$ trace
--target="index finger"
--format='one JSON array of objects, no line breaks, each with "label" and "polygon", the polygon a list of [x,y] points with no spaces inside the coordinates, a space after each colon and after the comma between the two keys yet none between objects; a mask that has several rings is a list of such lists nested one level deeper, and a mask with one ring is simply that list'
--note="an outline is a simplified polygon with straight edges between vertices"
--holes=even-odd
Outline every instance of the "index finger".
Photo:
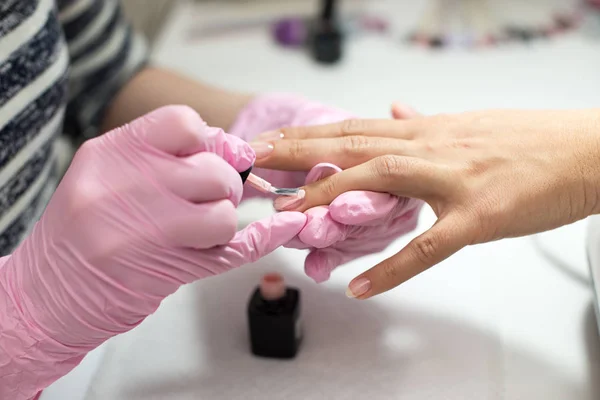
[{"label": "index finger", "polygon": [[339,122],[330,124],[309,126],[287,127],[281,128],[278,132],[278,136],[283,139],[330,138],[359,135],[364,136],[389,137],[405,139],[412,139],[416,130],[417,125],[410,120],[372,119],[349,119]]},{"label": "index finger", "polygon": [[182,157],[193,155],[202,152],[210,152],[218,155],[240,172],[244,171],[251,167],[255,160],[255,153],[247,143],[240,139],[226,133],[221,129],[208,126],[202,119],[198,113],[189,106],[172,105],[159,108],[131,122],[127,128],[151,146],[163,152],[173,156]]},{"label": "index finger", "polygon": [[449,176],[449,172],[438,166],[421,159],[402,156],[387,155],[375,158],[367,162],[348,169],[324,179],[303,187],[299,197],[283,196],[276,199],[274,203],[275,208],[280,211],[305,211],[313,207],[330,204],[333,200],[343,193],[356,190],[391,193],[398,196],[416,198],[426,201],[436,195],[449,192],[451,180]]}]

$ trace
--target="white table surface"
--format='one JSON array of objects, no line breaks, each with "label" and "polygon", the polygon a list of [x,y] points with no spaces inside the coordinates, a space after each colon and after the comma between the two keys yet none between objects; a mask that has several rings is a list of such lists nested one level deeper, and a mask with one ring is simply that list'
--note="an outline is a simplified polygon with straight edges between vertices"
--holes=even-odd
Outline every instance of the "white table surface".
[{"label": "white table surface", "polygon": [[[346,299],[343,292],[349,280],[362,270],[400,249],[411,237],[402,238],[385,253],[363,258],[337,271],[329,282],[318,286],[303,275],[303,255],[298,251],[281,249],[260,262],[225,275],[185,287],[163,303],[158,312],[133,331],[112,340],[85,359],[80,366],[43,393],[42,400],[75,399],[350,399],[368,397],[379,399],[600,399],[600,349],[584,248],[585,221],[538,236],[538,242],[567,265],[550,262],[535,247],[532,238],[514,239],[468,248],[397,289],[364,303]],[[262,30],[194,43],[183,39],[194,15],[184,4],[173,13],[153,56],[157,62],[216,85],[251,91],[295,91],[368,117],[386,117],[391,100],[405,100],[425,113],[448,112],[497,107],[544,108],[597,107],[600,102],[600,46],[577,34],[527,47],[513,46],[481,52],[455,51],[435,54],[376,37],[360,37],[347,45],[344,64],[328,68],[313,64],[305,54],[276,48]],[[302,289],[306,341],[296,361],[280,363],[252,358],[248,352],[245,310],[247,298],[263,271],[274,269],[282,270],[290,282]],[[244,217],[268,214],[269,204],[256,202],[244,205],[240,211]],[[416,235],[435,221],[430,209],[424,209]]]}]

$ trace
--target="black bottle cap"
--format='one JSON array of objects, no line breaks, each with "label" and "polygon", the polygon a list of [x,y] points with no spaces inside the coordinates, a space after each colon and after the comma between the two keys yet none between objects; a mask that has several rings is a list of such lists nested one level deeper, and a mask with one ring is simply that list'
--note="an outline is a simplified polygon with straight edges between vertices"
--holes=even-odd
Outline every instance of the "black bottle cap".
[{"label": "black bottle cap", "polygon": [[241,177],[242,181],[242,183],[245,183],[250,173],[251,173],[252,167],[251,167],[245,171],[239,173]]},{"label": "black bottle cap", "polygon": [[431,48],[438,49],[443,47],[444,45],[443,39],[441,37],[435,36],[429,40],[429,44]]},{"label": "black bottle cap", "polygon": [[311,41],[311,49],[313,58],[320,63],[331,64],[336,63],[342,56],[343,35],[336,18],[336,4],[335,0],[323,0],[321,13],[316,20],[313,26]]},{"label": "black bottle cap", "polygon": [[315,32],[315,36],[313,38],[312,48],[313,56],[317,62],[331,64],[339,61],[342,55],[342,35],[337,29],[325,29],[319,32]]}]

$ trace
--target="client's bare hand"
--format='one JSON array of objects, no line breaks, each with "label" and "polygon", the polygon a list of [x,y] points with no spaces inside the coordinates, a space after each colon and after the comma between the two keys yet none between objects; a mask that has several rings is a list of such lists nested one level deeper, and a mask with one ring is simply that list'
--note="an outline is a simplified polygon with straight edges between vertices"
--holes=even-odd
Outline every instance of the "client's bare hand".
[{"label": "client's bare hand", "polygon": [[[348,287],[354,296],[363,299],[391,289],[443,260],[467,245],[535,233],[565,225],[599,212],[600,172],[600,110],[562,111],[522,111],[498,110],[411,118],[404,120],[352,120],[330,125],[283,129],[284,140],[273,142],[274,151],[264,159],[257,160],[258,167],[291,170],[306,170],[320,162],[331,162],[347,170],[306,187],[306,200],[295,209],[302,211],[315,206],[327,204],[343,192],[354,190],[380,191],[425,200],[431,207],[439,219],[430,229],[415,239],[397,254],[355,278]],[[401,119],[403,111],[396,109],[393,116]]]}]

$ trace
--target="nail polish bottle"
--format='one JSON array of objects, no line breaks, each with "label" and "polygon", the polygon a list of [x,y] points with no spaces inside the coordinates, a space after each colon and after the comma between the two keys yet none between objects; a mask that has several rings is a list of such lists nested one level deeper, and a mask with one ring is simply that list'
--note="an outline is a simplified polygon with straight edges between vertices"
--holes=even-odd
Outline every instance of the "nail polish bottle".
[{"label": "nail polish bottle", "polygon": [[322,0],[322,11],[320,17],[316,20],[312,29],[311,40],[310,44],[313,58],[318,62],[324,64],[334,64],[341,60],[344,36],[337,20],[335,10],[336,0]]},{"label": "nail polish bottle", "polygon": [[265,274],[251,297],[248,306],[248,315],[251,350],[255,356],[284,359],[295,357],[302,340],[302,331],[300,315],[300,293],[298,289],[286,286],[282,276],[276,273]]}]

